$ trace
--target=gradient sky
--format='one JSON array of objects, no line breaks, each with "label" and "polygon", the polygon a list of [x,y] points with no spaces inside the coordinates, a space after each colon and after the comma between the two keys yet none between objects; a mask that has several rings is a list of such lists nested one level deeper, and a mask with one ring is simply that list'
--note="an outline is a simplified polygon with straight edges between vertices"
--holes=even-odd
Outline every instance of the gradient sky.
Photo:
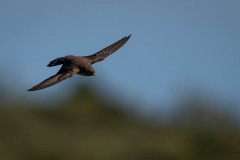
[{"label": "gradient sky", "polygon": [[[104,0],[100,1],[96,0],[40,0],[0,0],[0,52],[1,56],[0,64],[2,76],[1,81],[8,93],[13,93],[24,97],[29,100],[34,99],[44,100],[50,96],[57,98],[65,96],[72,83],[81,83],[85,80],[93,83],[102,82],[98,89],[104,88],[110,92],[114,90],[128,100],[136,101],[145,105],[147,110],[151,110],[159,104],[171,105],[175,103],[185,94],[194,89],[199,89],[204,92],[217,97],[223,97],[228,101],[240,105],[240,0],[234,0],[144,0],[126,0],[116,1]],[[95,64],[97,76],[89,78],[76,76],[45,90],[33,93],[25,92],[29,88],[56,73],[59,67],[51,68],[46,67],[49,61],[58,57],[70,54],[81,55],[91,54],[129,34],[133,34],[129,42],[113,55],[107,58],[104,62]]]}]

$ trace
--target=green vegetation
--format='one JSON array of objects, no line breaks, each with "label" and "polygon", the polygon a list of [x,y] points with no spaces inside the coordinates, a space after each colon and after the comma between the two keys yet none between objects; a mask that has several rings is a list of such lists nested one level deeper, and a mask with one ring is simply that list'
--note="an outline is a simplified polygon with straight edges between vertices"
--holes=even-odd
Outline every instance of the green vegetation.
[{"label": "green vegetation", "polygon": [[97,159],[102,160],[181,160],[204,159],[215,160],[228,159],[240,159],[240,139],[239,128],[236,121],[232,118],[231,114],[208,109],[213,104],[202,104],[193,100],[188,102],[183,106],[179,108],[180,111],[168,122],[161,124],[152,124],[141,119],[133,118],[134,116],[127,115],[113,104],[107,103],[102,100],[92,93],[92,91],[86,87],[81,87],[73,94],[72,98],[57,106],[52,105],[50,106],[36,107],[32,104],[26,104],[26,102],[21,102],[16,104],[6,105],[0,111],[0,160],[93,160]]}]

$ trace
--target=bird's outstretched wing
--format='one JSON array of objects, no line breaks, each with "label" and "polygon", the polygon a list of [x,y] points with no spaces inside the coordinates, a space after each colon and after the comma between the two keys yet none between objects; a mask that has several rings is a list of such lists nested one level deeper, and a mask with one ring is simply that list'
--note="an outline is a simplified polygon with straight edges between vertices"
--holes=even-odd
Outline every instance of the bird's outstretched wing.
[{"label": "bird's outstretched wing", "polygon": [[89,59],[91,62],[91,64],[94,64],[95,63],[103,60],[108,56],[116,51],[124,45],[128,40],[131,36],[130,34],[129,36],[127,36],[114,43],[107,47],[103,49],[92,55],[86,56],[85,57]]},{"label": "bird's outstretched wing", "polygon": [[67,67],[63,65],[59,71],[58,72],[58,73],[52,76],[35,86],[28,90],[29,91],[34,91],[46,88],[56,84],[66,79],[71,77],[78,72],[76,69],[74,73],[73,71],[68,69]]}]

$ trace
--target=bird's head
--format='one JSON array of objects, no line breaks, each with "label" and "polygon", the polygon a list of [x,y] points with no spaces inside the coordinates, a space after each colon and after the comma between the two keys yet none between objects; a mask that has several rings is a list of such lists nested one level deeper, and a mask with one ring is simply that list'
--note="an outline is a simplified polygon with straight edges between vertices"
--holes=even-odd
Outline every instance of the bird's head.
[{"label": "bird's head", "polygon": [[87,66],[86,71],[87,76],[96,76],[94,68],[90,67],[88,67]]}]

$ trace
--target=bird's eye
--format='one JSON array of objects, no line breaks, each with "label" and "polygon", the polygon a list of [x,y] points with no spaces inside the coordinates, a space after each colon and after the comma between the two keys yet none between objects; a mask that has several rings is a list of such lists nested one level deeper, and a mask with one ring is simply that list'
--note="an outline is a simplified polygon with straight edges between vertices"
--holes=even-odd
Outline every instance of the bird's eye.
[{"label": "bird's eye", "polygon": [[92,75],[92,72],[87,72],[88,75]]}]

